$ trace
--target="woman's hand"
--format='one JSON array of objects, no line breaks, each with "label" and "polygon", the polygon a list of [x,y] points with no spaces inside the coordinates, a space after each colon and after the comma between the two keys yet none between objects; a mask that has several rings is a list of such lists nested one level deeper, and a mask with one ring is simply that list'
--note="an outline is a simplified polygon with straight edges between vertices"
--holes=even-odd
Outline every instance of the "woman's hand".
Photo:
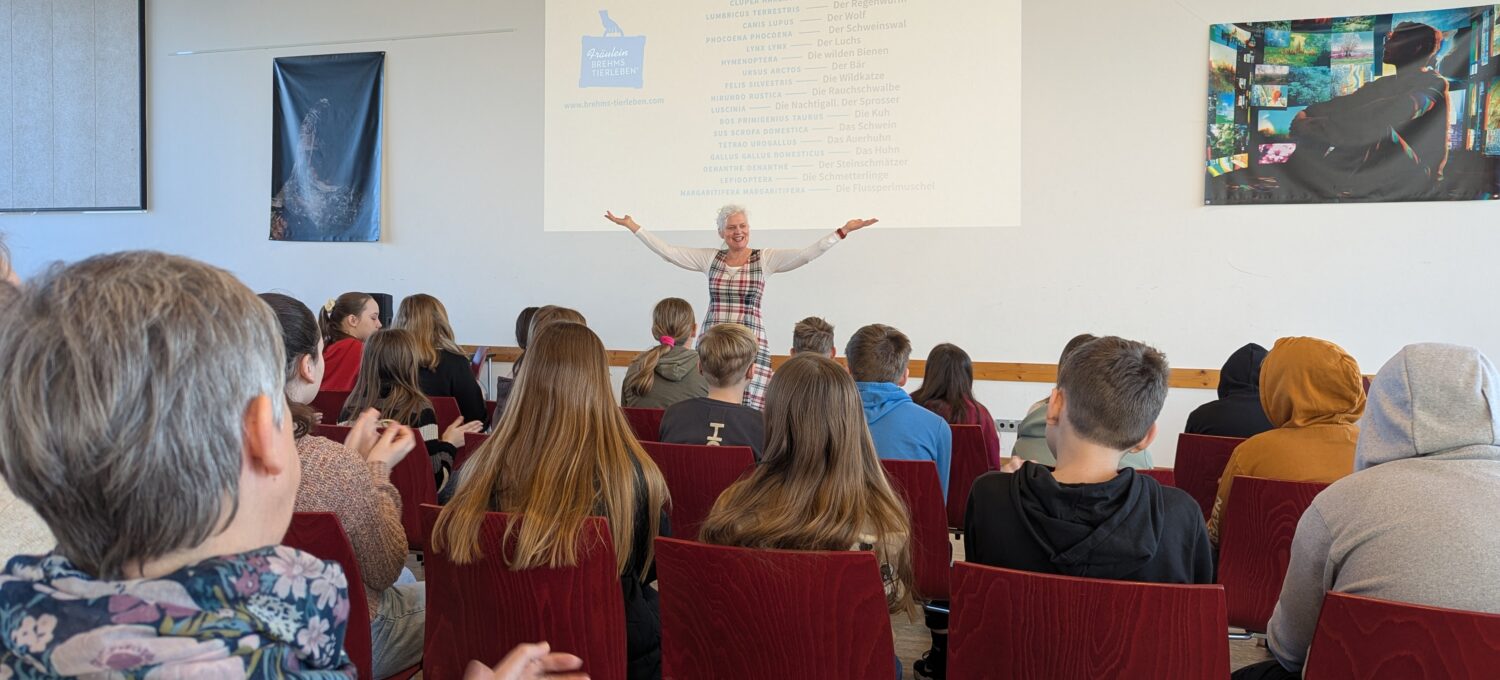
[{"label": "woman's hand", "polygon": [[622,217],[618,217],[608,210],[605,215],[606,219],[618,225],[626,227],[633,233],[638,232],[641,226],[637,224],[629,214]]},{"label": "woman's hand", "polygon": [[843,226],[843,230],[847,233],[851,233],[858,230],[872,225],[880,221],[874,217],[870,219],[853,219],[849,221]]},{"label": "woman's hand", "polygon": [[344,442],[345,447],[355,452],[368,461],[371,448],[380,437],[380,433],[377,430],[377,422],[380,417],[378,410],[371,408],[366,408],[354,421],[351,425],[351,429]]},{"label": "woman's hand", "polygon": [[464,422],[461,416],[447,427],[441,436],[442,440],[455,447],[461,448],[465,445],[465,433],[478,433],[482,431],[483,425],[482,421],[474,421]]},{"label": "woman's hand", "polygon": [[551,653],[547,642],[535,644],[523,644],[516,647],[493,668],[488,668],[478,661],[470,661],[464,675],[464,680],[529,680],[551,678],[566,680],[587,680],[588,676],[578,671],[584,662],[579,657],[563,653]]},{"label": "woman's hand", "polygon": [[366,461],[383,463],[389,468],[393,468],[399,463],[415,448],[417,435],[410,427],[393,423],[385,429],[371,446]]}]

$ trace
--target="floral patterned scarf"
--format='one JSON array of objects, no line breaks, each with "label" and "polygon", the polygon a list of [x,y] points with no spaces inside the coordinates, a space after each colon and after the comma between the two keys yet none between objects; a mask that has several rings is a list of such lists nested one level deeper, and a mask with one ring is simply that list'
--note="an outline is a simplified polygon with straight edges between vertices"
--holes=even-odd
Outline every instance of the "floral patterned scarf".
[{"label": "floral patterned scarf", "polygon": [[0,680],[20,680],[81,675],[122,678],[353,678],[354,668],[342,646],[350,608],[345,574],[338,565],[287,547],[273,546],[234,556],[211,558],[161,578],[110,582],[93,579],[58,554],[14,557],[0,576]]}]

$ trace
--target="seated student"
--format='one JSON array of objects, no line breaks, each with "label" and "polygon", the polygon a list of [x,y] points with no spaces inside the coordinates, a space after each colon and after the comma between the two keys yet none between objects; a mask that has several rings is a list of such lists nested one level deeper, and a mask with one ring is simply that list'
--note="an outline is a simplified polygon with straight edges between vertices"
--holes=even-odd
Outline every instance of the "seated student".
[{"label": "seated student", "polygon": [[1275,428],[1250,438],[1235,448],[1221,477],[1208,526],[1210,538],[1216,544],[1234,476],[1252,476],[1295,481],[1332,482],[1352,473],[1359,430],[1357,422],[1364,410],[1366,398],[1359,368],[1354,358],[1332,342],[1308,337],[1279,338],[1263,362],[1260,380],[1260,398],[1264,411]]},{"label": "seated student", "polygon": [[407,558],[408,542],[401,520],[401,500],[390,480],[391,469],[415,447],[415,435],[409,427],[397,425],[376,433],[377,412],[372,408],[360,413],[344,443],[311,434],[314,424],[313,411],[305,405],[317,395],[323,371],[322,343],[313,314],[303,303],[283,294],[267,293],[260,296],[276,315],[285,352],[286,395],[293,420],[301,477],[294,509],[299,512],[334,512],[338,517],[357,557],[369,608],[374,676],[381,679],[422,661],[425,610],[425,587],[422,583],[397,584]]},{"label": "seated student", "polygon": [[660,678],[660,626],[657,591],[646,584],[654,580],[653,547],[656,536],[670,534],[664,506],[669,500],[666,484],[654,462],[640,446],[611,394],[606,351],[598,337],[584,325],[558,321],[534,330],[524,369],[519,376],[506,414],[495,433],[466,462],[455,495],[442,511],[433,530],[432,547],[460,565],[480,560],[478,531],[486,511],[517,513],[525,518],[507,565],[514,570],[578,564],[577,538],[585,517],[602,516],[608,520],[616,555],[626,618],[627,676],[632,680]]},{"label": "seated student", "polygon": [[1256,343],[1250,343],[1233,352],[1223,365],[1217,389],[1218,399],[1201,405],[1188,416],[1185,433],[1242,438],[1247,438],[1273,429],[1261,404],[1259,383],[1262,363],[1267,353],[1266,349]]},{"label": "seated student", "polygon": [[[0,533],[0,568],[13,556],[21,554],[36,554],[48,551],[55,543],[47,526],[29,505],[15,496],[0,478],[0,526],[5,526],[5,531]],[[12,301],[19,292],[20,280],[10,263],[9,251],[0,239],[0,321],[7,315],[2,306]]]},{"label": "seated student", "polygon": [[495,427],[504,411],[508,398],[520,369],[528,343],[530,326],[538,307],[526,307],[519,314],[516,320],[514,334],[521,353],[512,364],[510,376],[500,376],[497,380],[496,389],[494,395],[495,406],[488,422],[491,431]]},{"label": "seated student", "polygon": [[21,292],[0,314],[0,468],[11,488],[38,511],[58,541],[54,553],[12,558],[0,576],[0,675],[24,677],[230,677],[349,676],[355,670],[344,648],[349,595],[340,566],[279,545],[290,522],[301,473],[286,401],[280,336],[272,311],[226,271],[180,257],[145,251],[100,255],[54,270]]},{"label": "seated student", "polygon": [[363,344],[370,336],[382,327],[379,316],[379,307],[373,297],[365,293],[349,292],[327,302],[320,311],[319,324],[324,342],[325,377],[321,388],[330,391],[351,391],[359,373],[364,350]]},{"label": "seated student", "polygon": [[840,550],[873,550],[879,559],[890,612],[908,611],[913,605],[913,575],[909,540],[911,529],[906,507],[892,488],[877,457],[863,418],[860,396],[846,370],[828,357],[808,352],[791,358],[777,370],[768,388],[765,413],[767,436],[764,461],[720,495],[701,527],[699,540],[706,543],[750,548],[829,551]]},{"label": "seated student", "polygon": [[417,294],[404,298],[399,306],[394,326],[411,331],[417,343],[419,365],[418,378],[422,392],[429,397],[445,396],[454,398],[465,421],[486,423],[489,418],[483,394],[472,370],[470,359],[457,344],[445,307],[434,297],[424,294]]},{"label": "seated student", "polygon": [[834,358],[836,354],[834,340],[834,327],[825,320],[819,317],[808,317],[795,324],[793,332],[793,343],[790,354],[796,354],[802,352],[810,352]]},{"label": "seated student", "polygon": [[708,386],[699,369],[699,355],[688,345],[696,334],[697,327],[691,306],[681,298],[666,298],[657,303],[653,310],[652,337],[658,341],[654,347],[638,355],[627,369],[622,388],[621,404],[626,407],[663,409],[680,401],[707,396]]},{"label": "seated student", "polygon": [[908,362],[911,349],[910,340],[897,329],[881,324],[872,324],[859,329],[850,339],[846,348],[848,368],[860,394],[867,423],[880,458],[902,460],[930,460],[935,462],[943,493],[947,493],[951,456],[952,430],[941,417],[916,404],[902,388],[909,378]]},{"label": "seated student", "polygon": [[[1013,456],[1050,466],[1056,465],[1056,457],[1046,436],[1048,407],[1048,399],[1044,398],[1031,406],[1017,428],[1017,439],[1013,452]],[[1147,470],[1155,465],[1149,450],[1144,449],[1126,454],[1121,461],[1121,466]],[[1074,337],[1065,346],[1059,359],[1059,367],[1075,349],[1098,337],[1085,333]]]},{"label": "seated student", "polygon": [[758,346],[754,333],[744,325],[726,323],[710,327],[699,340],[700,367],[709,387],[708,396],[681,401],[668,407],[663,416],[659,432],[659,441],[669,443],[751,447],[756,461],[761,460],[765,436],[763,412],[742,404],[743,395],[753,377],[754,361]]},{"label": "seated student", "polygon": [[1269,624],[1268,643],[1275,660],[1241,670],[1235,678],[1295,678],[1301,675],[1326,590],[1381,599],[1500,614],[1500,536],[1492,520],[1500,511],[1500,427],[1493,396],[1500,390],[1500,374],[1486,357],[1474,348],[1437,344],[1418,344],[1405,347],[1379,371],[1370,389],[1368,414],[1362,419],[1354,471],[1318,495],[1298,524],[1280,598]]},{"label": "seated student", "polygon": [[482,422],[464,420],[461,416],[450,424],[439,424],[430,400],[422,393],[418,385],[417,341],[409,331],[398,328],[378,331],[366,342],[360,375],[339,417],[341,423],[350,423],[369,408],[379,411],[384,418],[415,429],[424,441],[439,490],[443,489],[458,449],[463,446],[465,433],[481,431]]},{"label": "seated student", "polygon": [[1000,467],[1000,443],[994,420],[989,411],[973,397],[973,375],[972,362],[968,354],[956,345],[945,343],[934,347],[928,355],[922,384],[911,396],[914,402],[932,411],[951,424],[967,424],[980,426],[983,436],[987,459],[994,470]]}]

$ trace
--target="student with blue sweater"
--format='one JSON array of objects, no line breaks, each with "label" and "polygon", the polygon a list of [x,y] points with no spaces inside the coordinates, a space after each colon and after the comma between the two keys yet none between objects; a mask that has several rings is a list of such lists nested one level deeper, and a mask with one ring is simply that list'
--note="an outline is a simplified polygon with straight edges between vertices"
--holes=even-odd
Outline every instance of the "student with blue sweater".
[{"label": "student with blue sweater", "polygon": [[909,377],[908,362],[912,344],[901,331],[883,324],[872,324],[859,329],[845,346],[849,370],[857,385],[862,401],[864,413],[879,457],[883,459],[934,461],[943,491],[947,493],[952,444],[950,425],[941,417],[913,402],[903,388]]}]

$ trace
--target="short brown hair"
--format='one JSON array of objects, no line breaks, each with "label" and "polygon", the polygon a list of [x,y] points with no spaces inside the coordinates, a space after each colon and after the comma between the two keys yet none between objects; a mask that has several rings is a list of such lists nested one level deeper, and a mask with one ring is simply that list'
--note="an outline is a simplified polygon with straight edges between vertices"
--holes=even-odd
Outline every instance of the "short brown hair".
[{"label": "short brown hair", "polygon": [[793,336],[792,353],[809,352],[825,355],[829,355],[834,347],[834,327],[825,320],[819,317],[807,317],[797,323],[794,327]]},{"label": "short brown hair", "polygon": [[1169,368],[1166,355],[1146,344],[1113,336],[1106,336],[1083,344],[1067,355],[1059,369],[1058,386],[1065,398],[1067,419],[1081,436],[1091,441],[1122,451],[1133,447],[1144,438],[1159,415],[1168,391]]},{"label": "short brown hair", "polygon": [[908,336],[893,327],[882,324],[872,324],[861,328],[849,339],[845,351],[850,373],[856,382],[895,382],[900,379],[906,369],[912,348]]},{"label": "short brown hair", "polygon": [[702,371],[708,383],[714,387],[723,387],[731,385],[744,376],[754,360],[759,347],[753,332],[742,324],[715,324],[703,333],[697,347]]}]

